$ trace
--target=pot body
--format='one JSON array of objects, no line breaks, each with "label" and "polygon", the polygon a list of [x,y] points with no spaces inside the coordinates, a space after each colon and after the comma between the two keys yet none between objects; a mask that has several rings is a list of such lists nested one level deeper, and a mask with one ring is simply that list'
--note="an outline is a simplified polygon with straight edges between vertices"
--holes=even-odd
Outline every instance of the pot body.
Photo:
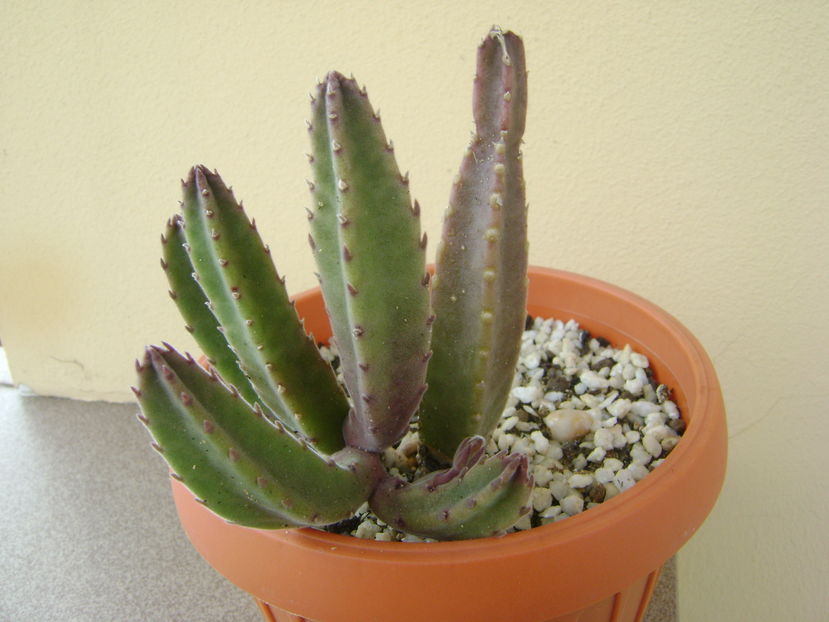
[{"label": "pot body", "polygon": [[[306,529],[267,531],[230,525],[197,502],[182,485],[173,480],[173,493],[182,524],[194,547],[222,574],[258,599],[266,620],[285,622],[629,622],[641,620],[662,565],[694,534],[714,505],[724,478],[727,449],[725,413],[720,388],[711,362],[698,341],[672,316],[639,296],[594,279],[570,273],[532,267],[527,311],[534,316],[574,319],[584,328],[620,347],[628,344],[649,357],[655,378],[669,387],[687,425],[683,438],[662,465],[630,489],[581,514],[553,524],[502,537],[443,543],[382,543]],[[318,289],[296,296],[297,308],[316,339],[326,340],[331,334]]]}]

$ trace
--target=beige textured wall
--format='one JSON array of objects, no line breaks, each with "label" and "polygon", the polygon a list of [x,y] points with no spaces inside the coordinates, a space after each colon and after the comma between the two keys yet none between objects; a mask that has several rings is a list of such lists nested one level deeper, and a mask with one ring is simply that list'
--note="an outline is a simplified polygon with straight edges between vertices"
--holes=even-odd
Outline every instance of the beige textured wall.
[{"label": "beige textured wall", "polygon": [[680,556],[681,615],[684,622],[823,620],[829,608],[826,522],[825,443],[829,430],[827,238],[829,234],[829,6],[824,2],[522,3],[460,2],[243,2],[232,13],[214,2],[4,1],[0,7],[0,156],[0,249],[0,333],[15,379],[40,393],[92,399],[128,400],[132,360],[146,343],[162,340],[192,346],[170,302],[158,263],[158,236],[178,197],[178,179],[194,161],[218,168],[254,213],[293,291],[313,285],[312,263],[305,239],[305,117],[313,79],[331,68],[353,73],[368,86],[424,210],[424,227],[435,239],[448,188],[471,128],[469,101],[475,46],[493,22],[524,35],[530,69],[531,100],[525,154],[531,215],[531,261],[594,275],[636,291],[672,311],[698,335],[714,359],[726,394],[731,433],[731,460],[724,494],[707,524]]}]

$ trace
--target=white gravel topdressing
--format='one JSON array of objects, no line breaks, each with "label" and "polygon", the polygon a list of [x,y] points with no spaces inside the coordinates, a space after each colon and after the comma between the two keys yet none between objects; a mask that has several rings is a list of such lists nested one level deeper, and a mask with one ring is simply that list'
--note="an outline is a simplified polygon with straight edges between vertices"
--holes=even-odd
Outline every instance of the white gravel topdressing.
[{"label": "white gravel topdressing", "polygon": [[[684,423],[667,387],[655,384],[650,377],[648,358],[626,346],[617,350],[600,338],[593,338],[575,322],[536,318],[523,334],[521,352],[511,395],[487,448],[489,455],[499,451],[520,452],[528,454],[535,482],[532,498],[533,511],[521,519],[510,531],[522,530],[565,519],[588,509],[628,489],[659,465],[678,442],[684,429]],[[384,459],[390,471],[410,480],[419,475],[417,457],[420,451],[416,420],[406,436],[393,448],[387,450]],[[379,520],[364,505],[345,530],[356,537],[387,541],[419,542],[423,539],[401,533]]]}]

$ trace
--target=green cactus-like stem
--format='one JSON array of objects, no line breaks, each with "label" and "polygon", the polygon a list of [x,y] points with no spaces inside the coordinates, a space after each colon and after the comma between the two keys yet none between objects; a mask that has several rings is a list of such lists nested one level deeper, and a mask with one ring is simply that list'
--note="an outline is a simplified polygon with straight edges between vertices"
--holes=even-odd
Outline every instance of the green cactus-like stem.
[{"label": "green cactus-like stem", "polygon": [[219,373],[226,382],[234,386],[248,403],[253,404],[258,401],[258,397],[250,382],[240,368],[238,359],[219,328],[219,322],[208,307],[209,301],[194,277],[194,269],[185,247],[186,243],[181,216],[177,215],[168,221],[165,232],[162,236],[162,265],[170,285],[170,295],[176,304],[186,323],[187,330],[191,333],[209,362]]},{"label": "green cactus-like stem", "polygon": [[458,448],[451,468],[432,473],[410,484],[390,476],[377,487],[370,500],[371,508],[381,520],[407,533],[441,540],[462,539],[499,535],[530,510],[528,504],[533,485],[532,477],[528,474],[528,459],[524,454],[504,455],[500,454],[484,459],[486,441],[480,436],[466,439]]},{"label": "green cactus-like stem", "polygon": [[493,30],[479,48],[473,102],[476,131],[453,187],[437,257],[433,289],[433,307],[437,318],[433,327],[433,354],[427,380],[429,386],[420,411],[421,437],[436,456],[447,460],[464,437],[477,434],[489,436],[502,411],[513,379],[525,317],[527,286],[526,206],[520,146],[525,123],[527,94],[525,61],[522,42],[516,35]]},{"label": "green cactus-like stem", "polygon": [[353,80],[331,72],[312,98],[312,119],[309,124],[312,146],[311,161],[314,179],[310,185],[314,204],[309,212],[312,246],[318,266],[322,291],[341,358],[346,387],[354,405],[343,430],[348,445],[379,452],[402,436],[423,395],[430,336],[428,277],[425,268],[425,238],[420,235],[419,208],[411,202],[407,178],[401,175],[381,125],[365,94]]},{"label": "green cactus-like stem", "polygon": [[210,302],[210,310],[221,323],[221,330],[238,358],[241,369],[249,378],[261,401],[285,424],[309,438],[322,452],[331,453],[343,448],[342,425],[348,411],[348,403],[337,382],[332,369],[322,358],[314,341],[307,335],[292,303],[255,226],[217,174],[200,166],[193,169],[184,185],[183,217],[190,258],[199,284]]},{"label": "green cactus-like stem", "polygon": [[154,437],[154,446],[171,467],[175,478],[180,480],[212,511],[232,522],[256,528],[278,528],[301,525],[325,525],[347,518],[363,503],[376,483],[380,468],[375,455],[348,449],[331,457],[324,457],[279,424],[269,422],[258,407],[252,408],[240,398],[238,393],[204,370],[191,358],[185,358],[174,350],[149,347],[142,363],[137,365],[139,381],[135,391],[142,409],[141,419]]}]

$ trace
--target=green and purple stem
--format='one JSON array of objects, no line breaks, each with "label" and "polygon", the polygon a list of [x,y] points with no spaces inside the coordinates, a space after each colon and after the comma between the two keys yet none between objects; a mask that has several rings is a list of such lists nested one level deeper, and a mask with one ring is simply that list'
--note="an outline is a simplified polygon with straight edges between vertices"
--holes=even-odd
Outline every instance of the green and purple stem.
[{"label": "green and purple stem", "polygon": [[311,164],[314,178],[310,185],[313,201],[309,214],[311,230],[310,241],[318,267],[320,283],[341,360],[344,381],[354,404],[343,430],[346,444],[377,453],[403,436],[425,390],[425,383],[432,319],[429,306],[428,277],[425,267],[426,236],[421,236],[418,206],[411,201],[407,176],[401,175],[377,114],[373,111],[365,91],[354,81],[332,71],[312,95],[312,118],[308,125],[312,144]]},{"label": "green and purple stem", "polygon": [[187,243],[184,234],[184,227],[181,215],[177,214],[167,222],[166,230],[161,239],[163,253],[161,263],[170,284],[169,292],[185,321],[185,327],[194,337],[210,365],[214,367],[226,382],[235,387],[249,404],[261,403],[255,390],[240,368],[238,359],[220,329],[219,322],[209,308],[209,301],[198,282],[193,278],[194,270],[189,254],[186,250]]},{"label": "green and purple stem", "polygon": [[523,454],[484,456],[486,441],[478,435],[464,440],[459,446],[450,469],[431,473],[410,484],[390,475],[381,482],[370,499],[370,507],[380,519],[399,530],[418,536],[444,540],[465,539],[500,535],[530,510],[529,503],[534,481],[528,472],[528,458]]},{"label": "green and purple stem", "polygon": [[183,356],[169,347],[148,347],[142,362],[137,363],[138,385],[134,390],[142,410],[139,418],[154,437],[153,446],[167,462],[174,478],[182,481],[206,507],[231,522],[255,528],[325,525],[350,517],[368,497],[383,471],[375,455],[347,448],[331,456],[324,456],[278,422],[269,422],[258,405],[252,407],[241,398],[235,389],[222,383],[218,376],[201,368],[192,357]]},{"label": "green and purple stem", "polygon": [[255,226],[218,175],[201,166],[192,169],[187,181],[183,182],[184,198],[182,209],[186,244],[195,279],[209,302],[208,307],[219,323],[219,329],[234,352],[241,370],[249,380],[262,404],[289,428],[303,435],[325,453],[332,453],[344,447],[341,428],[348,411],[348,403],[329,364],[322,358],[314,340],[307,335],[270,256],[270,251],[263,243]]},{"label": "green and purple stem", "polygon": [[512,384],[526,314],[527,276],[527,211],[522,166],[521,145],[526,116],[527,86],[525,61],[522,40],[514,34],[494,29],[479,47],[473,99],[473,110],[476,130],[454,184],[444,222],[443,236],[437,252],[436,271],[432,288],[432,302],[436,318],[433,328],[433,354],[427,378],[428,387],[420,411],[421,437],[438,459],[448,460],[464,438],[474,435],[489,436],[502,412]]}]

